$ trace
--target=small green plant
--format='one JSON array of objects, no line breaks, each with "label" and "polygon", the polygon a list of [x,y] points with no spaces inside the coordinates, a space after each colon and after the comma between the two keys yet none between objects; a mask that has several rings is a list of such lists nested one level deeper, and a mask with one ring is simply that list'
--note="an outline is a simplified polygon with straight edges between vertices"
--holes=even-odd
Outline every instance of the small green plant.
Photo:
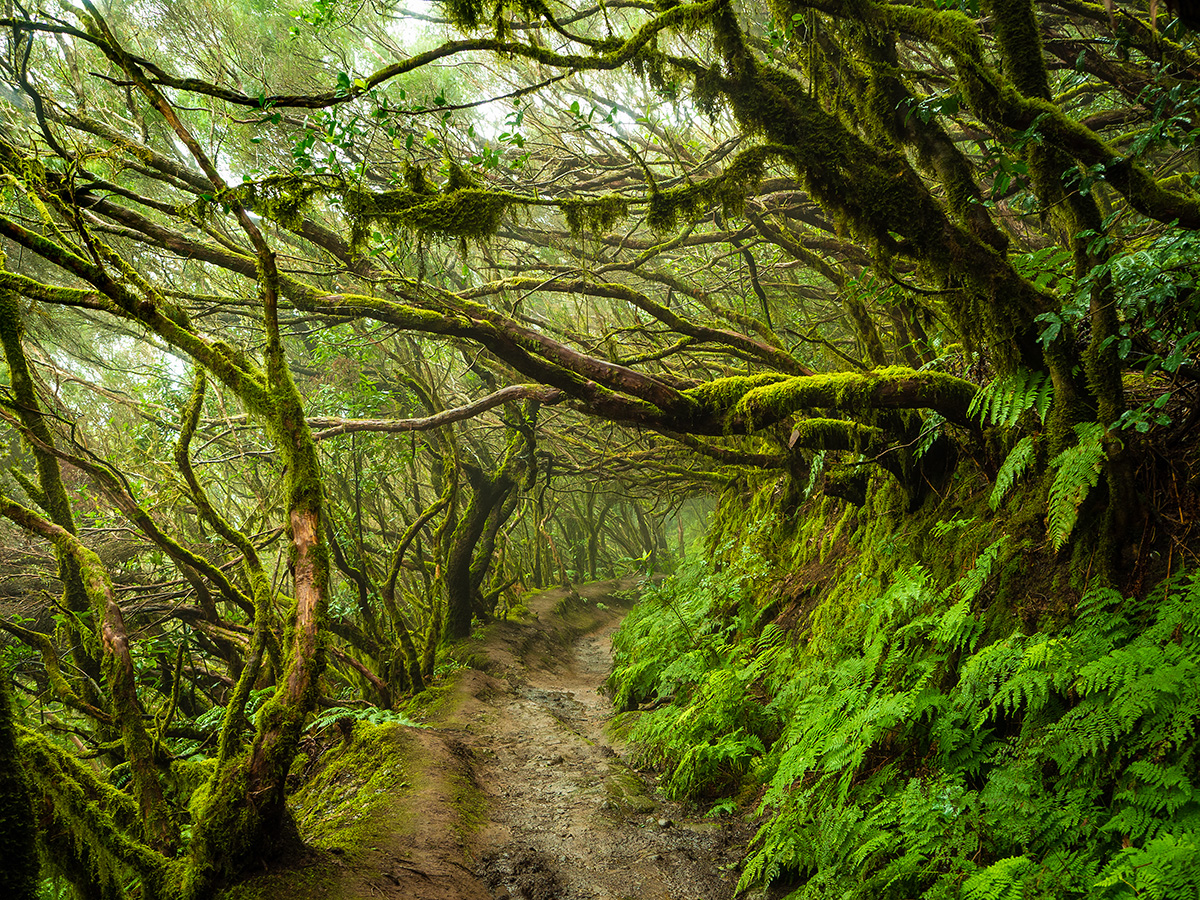
[{"label": "small green plant", "polygon": [[1078,438],[1078,443],[1064,450],[1050,463],[1056,472],[1049,494],[1047,519],[1048,533],[1053,549],[1057,551],[1065,544],[1075,526],[1079,509],[1092,489],[1098,482],[1106,456],[1104,441],[1106,433],[1102,425],[1094,423],[1079,423],[1074,429]]},{"label": "small green plant", "polygon": [[968,409],[968,415],[976,417],[984,424],[1014,427],[1026,411],[1032,409],[1040,422],[1044,422],[1053,398],[1053,384],[1045,373],[1019,368],[1013,373],[990,382],[976,393]]},{"label": "small green plant", "polygon": [[988,504],[992,510],[998,509],[1006,496],[1036,458],[1036,444],[1033,436],[1026,436],[1019,441],[1008,454],[997,474],[995,484]]},{"label": "small green plant", "polygon": [[[723,569],[695,564],[654,590],[618,633],[612,687],[647,704],[630,735],[642,760],[660,766],[668,795],[708,805],[715,816],[733,810],[749,785],[762,784],[762,826],[743,868],[740,889],[760,887],[786,875],[800,880],[790,899],[841,897],[850,900],[1040,900],[1192,897],[1200,890],[1200,778],[1195,733],[1200,724],[1200,577],[1180,574],[1142,601],[1102,588],[1084,594],[1068,624],[1032,634],[988,626],[991,588],[1016,547],[1003,535],[984,548],[962,576],[941,587],[922,565],[899,569],[833,642],[799,644],[774,622],[762,623],[757,599],[744,591],[743,576],[761,564],[751,542],[723,550]],[[1079,436],[1092,467],[1099,439],[1084,425]],[[966,531],[967,514],[944,534]]]},{"label": "small green plant", "polygon": [[312,732],[320,731],[343,720],[352,720],[356,722],[366,722],[373,725],[398,724],[410,727],[426,727],[400,712],[373,707],[358,708],[334,707],[324,711],[309,724],[306,730]]}]

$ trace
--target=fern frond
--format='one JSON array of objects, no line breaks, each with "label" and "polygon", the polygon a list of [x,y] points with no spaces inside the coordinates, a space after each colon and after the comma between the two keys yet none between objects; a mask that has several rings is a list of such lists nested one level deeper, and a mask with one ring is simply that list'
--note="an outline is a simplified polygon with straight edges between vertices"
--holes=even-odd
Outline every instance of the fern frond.
[{"label": "fern frond", "polygon": [[996,476],[996,482],[989,500],[989,505],[992,510],[996,510],[1018,479],[1022,476],[1036,456],[1036,446],[1033,436],[1026,436],[1017,443],[1007,456]]},{"label": "fern frond", "polygon": [[1079,423],[1074,429],[1079,439],[1077,444],[1062,451],[1051,463],[1051,468],[1057,470],[1049,495],[1048,512],[1048,534],[1053,550],[1058,551],[1065,544],[1074,528],[1080,507],[1091,490],[1098,482],[1105,457],[1104,439],[1106,430],[1098,423]]},{"label": "fern frond", "polygon": [[1008,535],[1003,535],[983,550],[977,558],[973,567],[955,583],[954,588],[959,590],[963,599],[969,602],[973,600],[989,579],[996,560],[1008,542]]},{"label": "fern frond", "polygon": [[968,416],[978,416],[981,423],[1011,427],[1015,426],[1024,412],[1034,408],[1042,422],[1050,404],[1053,392],[1052,383],[1045,373],[1019,368],[1015,372],[995,380],[984,386],[977,392],[968,409]]},{"label": "fern frond", "polygon": [[1040,423],[1044,423],[1053,399],[1053,381],[1048,377],[1043,379],[1040,386],[1037,390],[1037,394],[1034,404],[1034,408],[1038,415]]},{"label": "fern frond", "polygon": [[1200,835],[1194,833],[1166,834],[1148,841],[1143,848],[1132,846],[1121,851],[1112,861],[1095,884],[1099,897],[1137,897],[1149,900],[1176,900],[1200,895]]},{"label": "fern frond", "polygon": [[975,873],[963,885],[963,900],[1023,900],[1026,877],[1037,868],[1034,863],[1024,856],[1016,856],[1000,860],[987,868]]}]

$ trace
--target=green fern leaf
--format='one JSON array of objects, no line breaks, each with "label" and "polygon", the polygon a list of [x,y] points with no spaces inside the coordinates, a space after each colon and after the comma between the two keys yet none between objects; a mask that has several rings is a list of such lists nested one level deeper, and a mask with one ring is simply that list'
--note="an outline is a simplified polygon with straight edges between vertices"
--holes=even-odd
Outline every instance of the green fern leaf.
[{"label": "green fern leaf", "polygon": [[1003,859],[972,875],[963,885],[963,900],[1023,900],[1025,877],[1036,868],[1033,862],[1022,855]]},{"label": "green fern leaf", "polygon": [[992,510],[997,510],[1004,498],[1036,457],[1036,448],[1033,436],[1026,436],[1015,445],[1006,458],[997,474],[995,486],[989,500],[989,505]]},{"label": "green fern leaf", "polygon": [[1100,423],[1079,423],[1074,429],[1079,439],[1077,444],[1061,452],[1051,463],[1051,468],[1058,470],[1049,493],[1048,532],[1052,547],[1056,552],[1065,544],[1075,525],[1080,507],[1090,491],[1098,482],[1105,457],[1104,439],[1106,432]]},{"label": "green fern leaf", "polygon": [[1049,378],[1044,378],[1038,390],[1034,405],[1034,408],[1038,415],[1040,421],[1044,424],[1048,412],[1053,398],[1053,381]]},{"label": "green fern leaf", "polygon": [[1149,900],[1174,900],[1178,898],[1195,897],[1200,893],[1200,835],[1186,834],[1165,834],[1150,841],[1142,848],[1132,846],[1122,850],[1105,870],[1095,887],[1101,890],[1100,896],[1145,898]]},{"label": "green fern leaf", "polygon": [[1024,412],[1032,408],[1043,422],[1053,396],[1053,385],[1045,374],[1020,368],[1014,372],[991,382],[978,390],[968,409],[968,417],[978,417],[982,423],[1011,427],[1015,426]]}]

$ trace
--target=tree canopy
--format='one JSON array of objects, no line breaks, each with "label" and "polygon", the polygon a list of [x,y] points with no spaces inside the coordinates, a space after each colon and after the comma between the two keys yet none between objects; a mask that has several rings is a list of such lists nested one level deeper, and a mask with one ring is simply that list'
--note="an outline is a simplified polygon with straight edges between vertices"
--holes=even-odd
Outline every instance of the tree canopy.
[{"label": "tree canopy", "polygon": [[1195,112],[1200,68],[1189,3],[1162,10],[1061,0],[616,1],[582,8],[536,0],[418,4],[196,0],[5,5],[0,136],[0,335],[5,351],[3,517],[7,595],[51,597],[1,621],[20,666],[13,685],[46,712],[53,737],[0,718],[0,738],[18,746],[34,801],[59,830],[43,830],[41,853],[82,896],[204,897],[239,874],[282,831],[286,777],[308,719],[319,706],[360,700],[390,708],[436,674],[438,646],[519,605],[524,588],[593,577],[630,565],[671,566],[709,498],[772,478],[785,511],[819,494],[862,507],[887,483],[910,511],[964,477],[987,482],[993,505],[1044,559],[1132,591],[1161,574],[1150,549],[1191,558],[1189,470],[1196,422],[1200,193]]}]

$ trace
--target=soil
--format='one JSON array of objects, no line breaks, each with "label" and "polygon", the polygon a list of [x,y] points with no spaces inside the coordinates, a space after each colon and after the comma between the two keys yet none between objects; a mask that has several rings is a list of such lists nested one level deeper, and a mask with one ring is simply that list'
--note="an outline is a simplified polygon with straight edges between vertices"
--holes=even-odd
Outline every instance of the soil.
[{"label": "soil", "polygon": [[[540,594],[529,602],[530,615],[518,622],[496,622],[473,640],[472,667],[460,671],[427,728],[397,728],[406,743],[407,786],[395,796],[381,830],[360,858],[345,861],[325,852],[310,856],[304,867],[322,872],[320,896],[436,900],[720,900],[733,897],[740,862],[753,830],[739,819],[707,820],[657,795],[653,774],[631,766],[628,747],[605,731],[614,711],[600,688],[611,667],[611,637],[631,603],[612,594],[635,583],[609,582]],[[305,891],[261,891],[257,895],[300,897]]]}]

